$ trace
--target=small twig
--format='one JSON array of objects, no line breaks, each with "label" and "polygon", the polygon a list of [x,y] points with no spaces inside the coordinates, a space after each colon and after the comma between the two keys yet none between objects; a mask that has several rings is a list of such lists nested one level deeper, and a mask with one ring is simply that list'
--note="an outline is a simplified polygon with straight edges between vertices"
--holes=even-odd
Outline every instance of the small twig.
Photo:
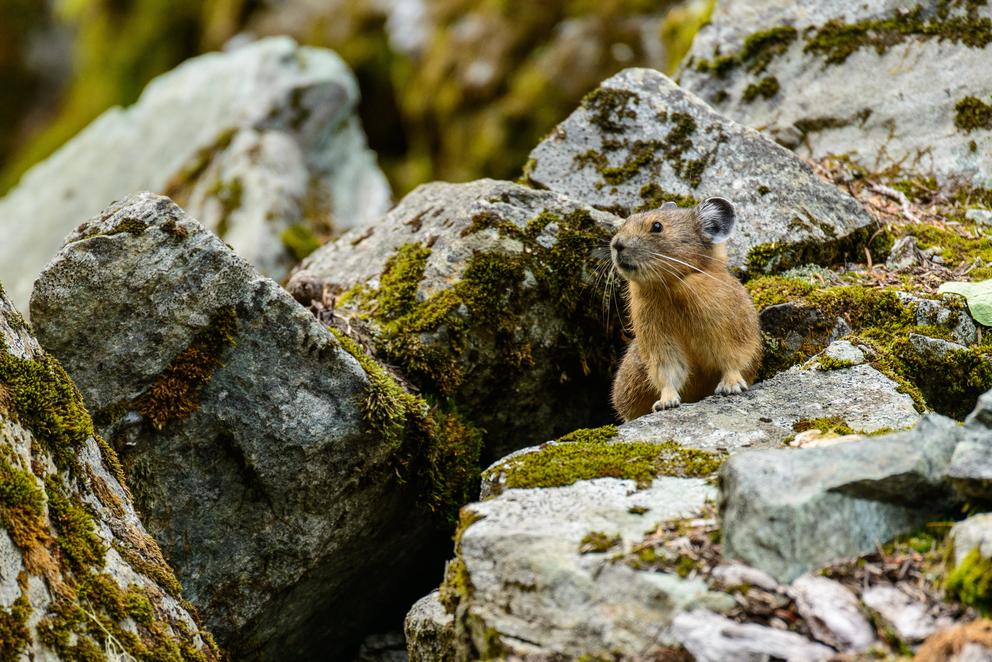
[{"label": "small twig", "polygon": [[901,204],[903,214],[914,223],[920,223],[920,220],[912,213],[909,200],[904,193],[893,188],[879,184],[872,184],[868,187],[875,192],[895,200]]}]

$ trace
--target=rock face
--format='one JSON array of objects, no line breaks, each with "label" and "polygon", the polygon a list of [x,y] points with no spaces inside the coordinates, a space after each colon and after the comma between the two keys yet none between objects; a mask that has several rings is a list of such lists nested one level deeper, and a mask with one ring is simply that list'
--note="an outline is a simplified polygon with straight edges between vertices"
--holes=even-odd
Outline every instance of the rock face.
[{"label": "rock face", "polygon": [[288,38],[268,39],[228,53],[209,54],[189,61],[150,84],[133,107],[108,111],[46,161],[33,168],[0,203],[0,274],[17,305],[26,305],[34,279],[72,228],[115,200],[138,190],[152,190],[173,196],[265,274],[278,278],[323,236],[370,221],[388,207],[390,193],[354,113],[359,94],[353,77],[338,57],[329,51],[299,47]]},{"label": "rock face", "polygon": [[878,544],[922,525],[930,518],[950,510],[955,498],[945,474],[962,433],[953,420],[930,414],[912,430],[824,448],[761,450],[733,455],[723,469],[723,552],[730,558],[738,559],[765,571],[781,581],[788,581],[821,565],[871,551]]},{"label": "rock face", "polygon": [[465,184],[430,184],[419,187],[371,228],[352,231],[311,255],[291,278],[287,288],[301,301],[338,302],[333,316],[354,325],[364,321],[379,352],[427,391],[455,402],[473,423],[488,431],[487,448],[491,460],[522,445],[520,441],[557,436],[575,428],[612,419],[607,396],[620,347],[618,302],[603,290],[605,265],[589,253],[605,247],[619,219],[553,193],[489,179]]},{"label": "rock face", "polygon": [[992,126],[988,118],[992,100],[992,70],[986,65],[992,55],[992,7],[984,3],[930,0],[913,3],[883,1],[854,4],[803,2],[769,2],[758,5],[742,0],[720,0],[709,25],[700,30],[680,73],[681,84],[734,120],[762,131],[799,154],[817,159],[830,154],[845,154],[875,172],[894,165],[906,171],[977,184],[992,180],[992,169],[986,156],[992,148]]},{"label": "rock face", "polygon": [[785,268],[804,262],[841,257],[850,247],[867,242],[870,218],[855,200],[817,177],[807,164],[761,135],[718,114],[697,97],[685,91],[661,73],[646,69],[628,69],[609,79],[532,151],[526,175],[531,183],[619,213],[655,207],[670,199],[684,206],[710,196],[724,196],[734,203],[739,221],[728,248],[732,266],[751,271]]},{"label": "rock face", "polygon": [[695,515],[716,490],[699,478],[662,478],[638,492],[634,480],[598,479],[552,489],[510,490],[494,499],[465,507],[458,545],[459,557],[449,565],[449,580],[442,594],[455,609],[456,633],[462,639],[458,649],[466,659],[484,659],[495,654],[566,657],[619,655],[631,658],[655,654],[674,642],[667,632],[675,615],[689,606],[723,610],[734,606],[728,596],[711,593],[700,578],[682,578],[673,573],[641,572],[612,557],[628,552],[654,522]]},{"label": "rock face", "polygon": [[0,658],[44,660],[97,659],[127,653],[131,659],[218,660],[221,656],[209,636],[200,630],[196,614],[187,605],[172,571],[137,516],[116,455],[96,433],[78,391],[58,362],[41,348],[0,287]]},{"label": "rock face", "polygon": [[456,419],[435,419],[423,401],[407,393],[346,337],[336,338],[274,282],[257,274],[250,265],[165,198],[142,193],[124,200],[78,228],[38,280],[31,307],[39,336],[75,377],[105,436],[118,448],[146,522],[226,649],[239,659],[305,659],[317,653],[332,655],[354,641],[371,618],[381,615],[381,595],[403,591],[401,577],[421,552],[432,528],[420,500],[422,464],[430,457],[445,481],[455,481],[457,472],[441,462],[432,434],[452,441],[458,455],[477,461]]}]

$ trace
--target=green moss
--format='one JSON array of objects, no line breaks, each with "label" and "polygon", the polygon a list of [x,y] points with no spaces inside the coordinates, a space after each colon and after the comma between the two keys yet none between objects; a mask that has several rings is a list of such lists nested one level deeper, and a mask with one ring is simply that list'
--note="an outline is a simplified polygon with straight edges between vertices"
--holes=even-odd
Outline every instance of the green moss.
[{"label": "green moss", "polygon": [[861,48],[872,48],[880,55],[911,37],[919,37],[965,45],[970,48],[985,48],[992,40],[992,19],[977,16],[977,4],[957,1],[949,3],[949,7],[966,7],[966,13],[953,16],[939,12],[935,15],[928,16],[922,5],[918,5],[905,14],[897,13],[891,17],[866,19],[855,23],[846,23],[840,19],[829,21],[807,37],[804,52],[816,54],[824,58],[828,64],[840,64]]},{"label": "green moss", "polygon": [[833,116],[813,116],[815,117],[802,118],[794,122],[793,126],[804,135],[821,132],[826,130],[846,127],[852,123],[850,119]]},{"label": "green moss", "polygon": [[790,26],[778,26],[749,35],[744,41],[740,50],[733,54],[717,56],[711,61],[699,60],[694,64],[699,71],[710,71],[722,77],[739,66],[744,66],[749,73],[759,74],[765,71],[773,59],[785,52],[798,36],[797,30]]},{"label": "green moss", "polygon": [[0,455],[0,522],[18,548],[28,551],[46,543],[49,537],[44,519],[44,495],[38,486],[34,474],[16,467]]},{"label": "green moss", "polygon": [[810,283],[794,278],[789,278],[781,276],[767,276],[749,280],[745,285],[754,302],[756,307],[759,311],[769,306],[789,302],[801,300],[817,289]]},{"label": "green moss", "polygon": [[602,532],[594,531],[586,534],[580,541],[579,550],[579,554],[598,553],[604,553],[621,544],[622,541],[620,535],[611,536]]},{"label": "green moss", "polygon": [[681,195],[668,192],[663,189],[656,182],[648,182],[641,187],[639,194],[643,202],[635,211],[645,211],[659,208],[666,202],[674,202],[678,207],[685,208],[689,208],[694,207],[699,204],[699,200],[691,195]]},{"label": "green moss", "polygon": [[22,593],[9,608],[0,606],[0,659],[7,660],[20,660],[21,656],[31,641],[31,634],[27,626],[27,622],[33,611],[26,595]]},{"label": "green moss", "polygon": [[773,97],[779,92],[780,88],[779,81],[773,76],[767,76],[754,83],[749,84],[744,91],[742,97],[745,102],[751,102],[760,96],[766,99]]},{"label": "green moss", "polygon": [[632,102],[637,103],[641,97],[635,93],[628,90],[600,87],[588,94],[582,101],[582,105],[590,115],[590,122],[606,133],[618,133],[623,131],[625,119],[631,119],[636,118],[636,111],[628,107]]},{"label": "green moss", "polygon": [[848,425],[846,421],[838,417],[825,417],[813,419],[801,419],[795,422],[792,427],[796,433],[814,429],[826,434],[846,435],[855,434],[855,431]]},{"label": "green moss", "polygon": [[63,490],[57,478],[50,476],[45,480],[45,490],[47,495],[49,517],[56,532],[56,542],[68,564],[76,573],[81,573],[90,567],[101,564],[106,550],[96,533],[91,515],[79,504],[75,503]]},{"label": "green moss", "polygon": [[44,355],[36,360],[22,359],[0,348],[0,384],[6,389],[9,414],[17,421],[32,432],[50,454],[59,468],[74,473],[78,470],[78,453],[88,438],[95,435],[91,419],[86,410],[80,393],[62,367],[54,358]]},{"label": "green moss", "polygon": [[984,616],[988,617],[992,612],[992,562],[982,556],[980,549],[977,547],[970,552],[954,567],[950,571],[945,578],[943,584],[946,596],[976,609]]},{"label": "green moss", "polygon": [[684,477],[708,477],[715,473],[723,461],[721,457],[702,450],[686,448],[672,441],[661,443],[634,441],[611,441],[616,428],[609,426],[599,429],[578,431],[577,436],[570,439],[562,438],[558,443],[545,445],[536,451],[511,458],[488,470],[483,476],[499,490],[505,488],[526,488],[566,486],[582,480],[609,477],[633,480],[641,487],[647,487],[654,478],[660,475]]},{"label": "green moss", "polygon": [[961,215],[955,228],[943,229],[933,225],[921,224],[907,226],[906,231],[916,236],[921,249],[934,248],[940,250],[940,254],[949,268],[963,268],[976,264],[975,268],[969,270],[968,278],[975,281],[992,278],[992,241],[986,236],[983,228],[963,218],[964,211],[971,205],[978,204],[992,209],[992,196],[987,189],[969,190],[963,189],[958,192],[956,197]]},{"label": "green moss", "polygon": [[188,347],[179,353],[155,380],[132,405],[156,430],[162,430],[171,422],[185,419],[199,409],[199,396],[212,379],[215,371],[222,366],[221,357],[226,350],[234,346],[239,329],[237,313],[233,306],[225,306],[214,312],[208,325],[195,335]]},{"label": "green moss", "polygon": [[283,244],[297,261],[301,261],[321,246],[320,241],[312,230],[306,226],[301,224],[296,224],[287,228],[281,233],[280,238]]},{"label": "green moss", "polygon": [[445,577],[439,589],[439,598],[448,613],[455,613],[459,603],[470,598],[474,590],[469,573],[461,557],[462,549],[461,541],[465,532],[470,526],[481,518],[478,514],[466,508],[462,508],[459,513],[458,522],[453,538],[455,557],[445,566]]},{"label": "green moss", "polygon": [[839,359],[825,354],[818,357],[817,360],[816,369],[822,371],[828,371],[844,369],[856,364],[852,360]]},{"label": "green moss", "polygon": [[572,442],[587,443],[604,443],[616,437],[619,433],[618,428],[614,425],[606,425],[598,428],[584,429],[579,429],[564,435],[558,439],[558,441],[568,443]]},{"label": "green moss", "polygon": [[142,234],[147,228],[147,224],[140,220],[135,218],[126,218],[121,221],[112,229],[104,234],[108,236],[125,233],[136,235]]},{"label": "green moss", "polygon": [[819,228],[827,235],[827,239],[812,239],[803,243],[780,244],[776,242],[758,244],[750,248],[745,259],[748,275],[757,275],[778,273],[800,265],[813,264],[829,266],[837,263],[851,261],[857,262],[865,259],[864,249],[868,248],[874,262],[884,262],[892,246],[894,240],[892,234],[887,231],[875,232],[878,228],[871,226],[862,227],[843,237],[835,237],[832,228],[813,219],[797,219],[792,222],[800,226],[812,225]]},{"label": "green moss", "polygon": [[988,104],[973,96],[961,98],[955,105],[955,114],[954,123],[957,128],[965,132],[970,132],[976,130],[985,130],[992,129],[992,105]]},{"label": "green moss", "polygon": [[219,180],[207,191],[206,195],[217,199],[221,206],[221,215],[215,232],[221,239],[225,238],[229,229],[231,215],[243,206],[243,185],[240,177],[227,181]]}]

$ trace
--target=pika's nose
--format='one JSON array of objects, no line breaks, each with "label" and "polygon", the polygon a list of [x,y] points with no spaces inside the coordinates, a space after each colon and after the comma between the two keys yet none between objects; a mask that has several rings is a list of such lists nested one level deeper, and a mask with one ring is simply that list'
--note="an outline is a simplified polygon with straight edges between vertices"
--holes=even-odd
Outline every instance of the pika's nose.
[{"label": "pika's nose", "polygon": [[622,252],[624,248],[624,245],[618,236],[612,240],[611,245],[614,250],[618,253]]}]

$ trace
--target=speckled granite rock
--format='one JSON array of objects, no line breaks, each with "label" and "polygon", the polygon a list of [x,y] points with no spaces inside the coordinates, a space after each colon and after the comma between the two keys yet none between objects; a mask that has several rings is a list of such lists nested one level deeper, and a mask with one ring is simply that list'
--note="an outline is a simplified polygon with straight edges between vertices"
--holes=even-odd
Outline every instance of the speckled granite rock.
[{"label": "speckled granite rock", "polygon": [[[109,440],[118,448],[147,524],[224,647],[239,659],[309,659],[345,650],[382,611],[384,595],[395,600],[432,531],[416,468],[431,451],[429,441],[413,429],[432,429],[425,404],[408,395],[355,346],[344,345],[274,282],[264,277],[166,198],[145,193],[127,198],[78,228],[38,280],[32,301],[35,325],[46,347],[65,362]],[[442,462],[437,468],[450,480],[454,476]],[[456,449],[471,459],[470,447]]]},{"label": "speckled granite rock", "polygon": [[915,172],[987,187],[992,180],[992,166],[987,156],[992,147],[992,127],[969,121],[969,104],[992,102],[992,6],[984,3],[882,0],[853,3],[825,3],[812,0],[753,3],[746,0],[719,0],[709,25],[700,30],[680,73],[680,83],[734,120],[762,131],[802,155],[814,158],[843,153],[873,171],[897,165],[903,172]]},{"label": "speckled granite rock", "polygon": [[527,173],[530,182],[602,208],[624,212],[657,206],[669,198],[685,206],[690,198],[701,199],[716,195],[730,199],[737,209],[738,225],[728,247],[731,266],[752,271],[786,268],[800,263],[840,257],[848,249],[867,240],[870,217],[854,199],[816,176],[807,164],[760,134],[720,115],[693,94],[686,92],[661,73],[646,69],[628,69],[609,79],[532,151]]},{"label": "speckled granite rock", "polygon": [[95,431],[78,391],[54,357],[44,352],[0,286],[0,657],[6,660],[36,660],[101,659],[113,651],[125,651],[131,658],[220,660],[220,652],[200,627],[159,547],[146,532],[137,515],[117,457]]},{"label": "speckled granite rock", "polygon": [[439,591],[434,591],[415,603],[405,618],[404,631],[407,644],[407,654],[410,662],[432,662],[450,657],[455,644],[454,616],[448,612],[440,601]]},{"label": "speckled granite rock", "polygon": [[490,179],[462,184],[433,183],[416,188],[378,223],[364,230],[355,229],[311,255],[292,276],[287,287],[300,301],[323,300],[330,306],[337,294],[336,317],[357,323],[364,316],[377,349],[426,391],[454,401],[473,422],[488,431],[487,458],[492,461],[528,440],[553,437],[580,427],[614,418],[607,397],[620,347],[618,303],[604,294],[603,262],[589,253],[605,246],[619,219],[554,193]]},{"label": "speckled granite rock", "polygon": [[195,58],[151,82],[133,107],[111,109],[45,161],[33,168],[0,203],[0,275],[16,304],[26,308],[33,281],[73,227],[117,199],[142,189],[169,194],[265,274],[280,279],[297,260],[293,252],[312,249],[315,238],[368,222],[388,208],[390,192],[357,119],[358,86],[349,70],[332,51],[298,46],[287,37],[258,41],[231,52],[209,54]]}]

